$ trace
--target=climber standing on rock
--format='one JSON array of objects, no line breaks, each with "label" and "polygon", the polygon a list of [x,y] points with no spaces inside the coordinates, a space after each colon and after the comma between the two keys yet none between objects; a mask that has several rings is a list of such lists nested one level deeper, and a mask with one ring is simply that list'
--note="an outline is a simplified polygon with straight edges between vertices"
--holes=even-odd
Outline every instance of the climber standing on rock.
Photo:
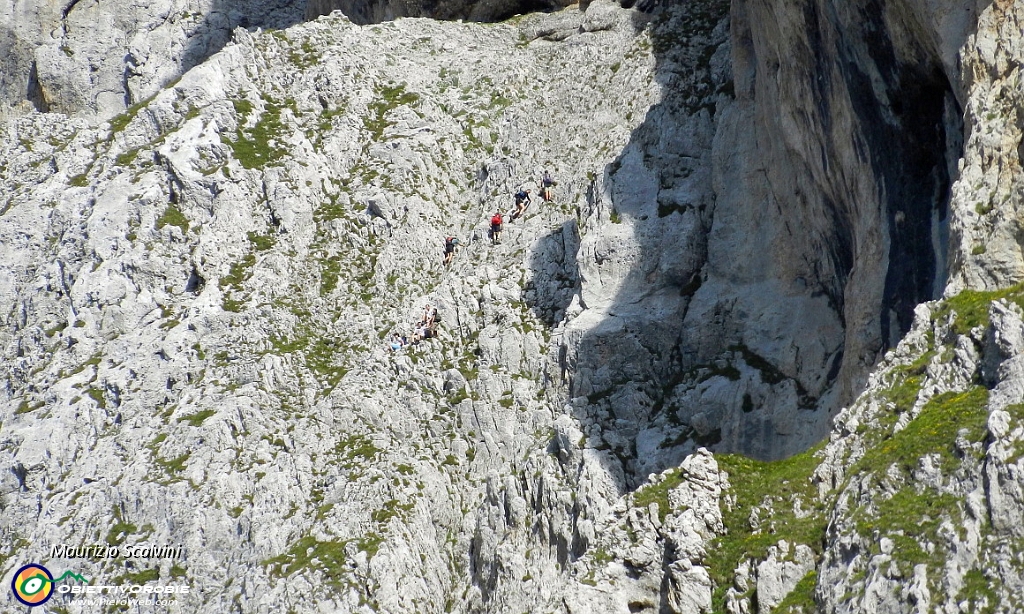
[{"label": "climber standing on rock", "polygon": [[552,188],[557,184],[552,177],[549,171],[545,169],[541,181],[541,196],[546,203],[552,200]]},{"label": "climber standing on rock", "polygon": [[521,188],[515,195],[515,210],[510,217],[510,221],[519,218],[525,211],[527,207],[532,201],[532,200],[529,194],[530,190]]},{"label": "climber standing on rock", "polygon": [[492,244],[500,244],[503,220],[502,215],[498,210],[491,218],[491,226],[490,231]]},{"label": "climber standing on rock", "polygon": [[460,244],[459,239],[449,236],[445,238],[444,259],[443,264],[446,266],[450,265],[454,255]]}]

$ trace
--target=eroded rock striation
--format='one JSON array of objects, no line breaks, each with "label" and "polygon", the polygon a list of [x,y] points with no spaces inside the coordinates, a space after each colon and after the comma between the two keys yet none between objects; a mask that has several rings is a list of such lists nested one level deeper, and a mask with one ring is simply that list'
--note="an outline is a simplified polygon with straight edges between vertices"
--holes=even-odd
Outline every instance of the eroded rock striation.
[{"label": "eroded rock striation", "polygon": [[[244,11],[160,12],[160,26],[126,14],[118,27],[153,55],[118,86],[102,86],[122,60],[88,62],[75,44],[38,76],[38,110],[2,124],[0,183],[0,428],[4,581],[25,561],[44,561],[114,583],[188,582],[193,592],[176,598],[183,611],[504,612],[1011,612],[1019,610],[1020,438],[1024,395],[1020,113],[1021,7],[1016,3],[807,0],[796,5],[702,0],[647,13],[603,1],[490,25],[406,19],[359,27],[338,13],[281,30],[236,29],[192,57],[180,52],[194,34],[209,43],[243,21]],[[50,559],[52,545],[182,545],[183,558],[148,561]],[[521,185],[534,189],[534,202],[494,245],[487,222]],[[438,308],[439,337],[396,351],[388,349],[392,332],[410,334],[426,303]],[[110,21],[109,9],[82,1],[64,14]],[[536,181],[548,169],[559,180],[552,203],[538,198]],[[450,266],[441,265],[441,241],[452,234],[464,243]],[[287,24],[299,5],[284,2],[257,10]],[[66,595],[56,602],[71,613],[88,607]],[[75,82],[84,65],[96,66],[94,82]],[[225,26],[190,31],[181,20]]]}]

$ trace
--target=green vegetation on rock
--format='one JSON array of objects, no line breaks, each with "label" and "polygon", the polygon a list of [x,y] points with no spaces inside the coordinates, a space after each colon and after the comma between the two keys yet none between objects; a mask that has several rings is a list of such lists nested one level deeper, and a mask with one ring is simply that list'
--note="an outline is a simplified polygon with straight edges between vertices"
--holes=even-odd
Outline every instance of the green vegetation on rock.
[{"label": "green vegetation on rock", "polygon": [[683,482],[684,478],[681,470],[675,470],[667,473],[663,480],[655,484],[646,485],[634,493],[634,506],[642,508],[647,508],[652,503],[658,504],[659,517],[663,523],[670,508],[668,497],[668,493]]},{"label": "green vegetation on rock", "polygon": [[160,229],[166,226],[177,226],[183,233],[187,233],[190,227],[188,219],[184,215],[174,204],[168,204],[165,210],[156,221],[156,229]]},{"label": "green vegetation on rock", "polygon": [[968,334],[970,330],[978,326],[987,327],[989,323],[989,308],[991,303],[997,300],[1004,299],[1009,300],[1024,310],[1024,282],[1004,289],[984,292],[980,291],[966,290],[946,300],[942,306],[935,312],[934,317],[940,320],[947,318],[951,314],[955,314],[955,320],[952,327],[955,332],[962,335]]},{"label": "green vegetation on rock", "polygon": [[[737,455],[716,455],[720,469],[728,474],[734,503],[722,506],[723,519],[727,532],[711,541],[707,561],[714,583],[713,608],[715,612],[725,612],[725,593],[732,584],[732,573],[745,559],[764,560],[769,549],[781,540],[809,546],[818,554],[822,553],[830,501],[820,501],[812,476],[819,463],[817,453],[821,450],[820,446],[784,460],[769,462],[759,461]],[[756,509],[761,524],[756,530],[751,527],[751,514]]]},{"label": "green vegetation on rock", "polygon": [[267,95],[263,96],[264,109],[253,127],[245,127],[253,110],[252,103],[244,99],[233,101],[234,107],[239,116],[239,125],[234,140],[222,135],[222,142],[231,147],[235,158],[245,169],[260,169],[281,159],[287,155],[288,151],[283,141],[285,134],[285,126],[281,119],[282,106]]},{"label": "green vegetation on rock", "polygon": [[108,545],[113,546],[118,546],[124,543],[129,536],[137,532],[137,527],[123,518],[119,508],[115,506],[113,509],[113,515],[115,522],[108,532],[105,540]]},{"label": "green vegetation on rock", "polygon": [[850,475],[868,471],[883,472],[893,464],[907,470],[913,470],[925,455],[938,455],[943,470],[952,470],[958,464],[955,454],[955,441],[961,432],[968,441],[979,442],[983,440],[986,432],[988,389],[978,386],[964,393],[945,393],[930,400],[916,417],[908,423],[906,427],[866,450],[865,455],[850,469]]},{"label": "green vegetation on rock", "polygon": [[201,426],[204,421],[216,413],[215,409],[207,409],[190,415],[179,418],[179,422],[184,422],[194,427]]},{"label": "green vegetation on rock", "polygon": [[376,88],[374,99],[367,107],[367,112],[363,117],[364,128],[371,134],[372,141],[380,141],[384,131],[390,124],[385,117],[391,110],[403,105],[411,105],[419,100],[419,94],[407,92],[404,84],[396,84],[392,85],[381,85]]}]

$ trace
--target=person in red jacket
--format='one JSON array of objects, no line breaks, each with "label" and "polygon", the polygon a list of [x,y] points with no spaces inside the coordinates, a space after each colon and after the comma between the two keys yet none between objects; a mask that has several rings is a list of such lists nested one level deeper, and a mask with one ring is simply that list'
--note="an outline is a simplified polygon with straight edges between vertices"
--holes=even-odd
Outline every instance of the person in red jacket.
[{"label": "person in red jacket", "polygon": [[491,238],[493,244],[500,244],[503,218],[500,212],[496,212],[491,219]]}]

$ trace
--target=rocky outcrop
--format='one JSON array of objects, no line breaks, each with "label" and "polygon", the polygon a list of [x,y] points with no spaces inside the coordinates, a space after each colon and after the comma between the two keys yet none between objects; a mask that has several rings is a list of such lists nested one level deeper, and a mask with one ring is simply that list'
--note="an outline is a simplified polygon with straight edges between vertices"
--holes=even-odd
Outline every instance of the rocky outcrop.
[{"label": "rocky outcrop", "polygon": [[235,28],[283,28],[301,21],[306,0],[247,0],[228,2],[224,0],[164,0],[156,2],[69,0],[63,3],[0,1],[0,91],[0,119],[32,109],[57,112],[92,119],[106,119],[148,98],[223,47]]},{"label": "rocky outcrop", "polygon": [[443,1],[399,0],[308,0],[306,15],[308,20],[339,10],[353,22],[362,25],[377,23],[403,17],[425,17],[444,20],[463,20],[479,22],[492,22],[507,19],[516,15],[539,11],[550,11],[564,8],[572,3],[567,0],[447,0]]},{"label": "rocky outcrop", "polygon": [[[836,11],[828,2],[806,2],[785,11],[761,2],[704,2],[655,31],[665,49],[656,56],[667,89],[688,93],[655,109],[610,170],[594,216],[602,226],[581,248],[582,302],[592,313],[572,323],[580,340],[568,354],[582,357],[572,394],[609,399],[591,410],[589,419],[614,431],[624,455],[640,457],[688,431],[693,442],[767,458],[779,458],[804,450],[826,434],[834,412],[854,398],[878,357],[909,329],[915,304],[941,295],[946,273],[949,193],[961,149],[960,90],[952,53],[967,37],[972,6],[938,31],[920,24],[918,7],[901,2],[849,4]],[[709,35],[729,12],[729,40]],[[614,347],[624,365],[610,365],[598,347]],[[651,458],[637,473],[664,468]],[[672,72],[675,66],[690,67],[683,77]]]},{"label": "rocky outcrop", "polygon": [[[47,555],[54,543],[182,544],[179,561],[73,561],[78,571],[113,582],[184,581],[196,588],[178,604],[189,610],[397,612],[802,612],[1015,611],[1021,573],[1014,551],[1024,496],[1018,489],[1023,298],[1019,284],[1017,101],[1020,9],[1014,4],[805,1],[797,5],[701,0],[648,15],[608,2],[486,25],[404,19],[362,28],[336,14],[281,31],[236,30],[231,44],[162,89],[105,122],[40,112],[5,123],[0,144],[0,451],[4,574]],[[491,245],[485,220],[546,168],[559,179],[553,203],[535,203]],[[438,308],[439,337],[393,353],[384,341],[395,331],[410,334],[427,301]],[[454,233],[465,244],[450,267],[440,264],[441,238]],[[152,56],[154,75],[177,64]],[[85,611],[74,597],[61,597],[64,610]],[[112,102],[84,102],[102,116]]]},{"label": "rocky outcrop", "polygon": [[959,164],[960,178],[954,188],[953,211],[951,227],[951,271],[947,294],[954,294],[966,288],[991,290],[1024,280],[1024,257],[1022,250],[1021,174],[1019,170],[1024,161],[1024,126],[1020,120],[1021,98],[1020,71],[1024,61],[1024,48],[1015,32],[1019,31],[1024,15],[1016,3],[994,2],[981,16],[977,30],[968,38],[961,57],[965,98],[965,140],[968,153]]}]

